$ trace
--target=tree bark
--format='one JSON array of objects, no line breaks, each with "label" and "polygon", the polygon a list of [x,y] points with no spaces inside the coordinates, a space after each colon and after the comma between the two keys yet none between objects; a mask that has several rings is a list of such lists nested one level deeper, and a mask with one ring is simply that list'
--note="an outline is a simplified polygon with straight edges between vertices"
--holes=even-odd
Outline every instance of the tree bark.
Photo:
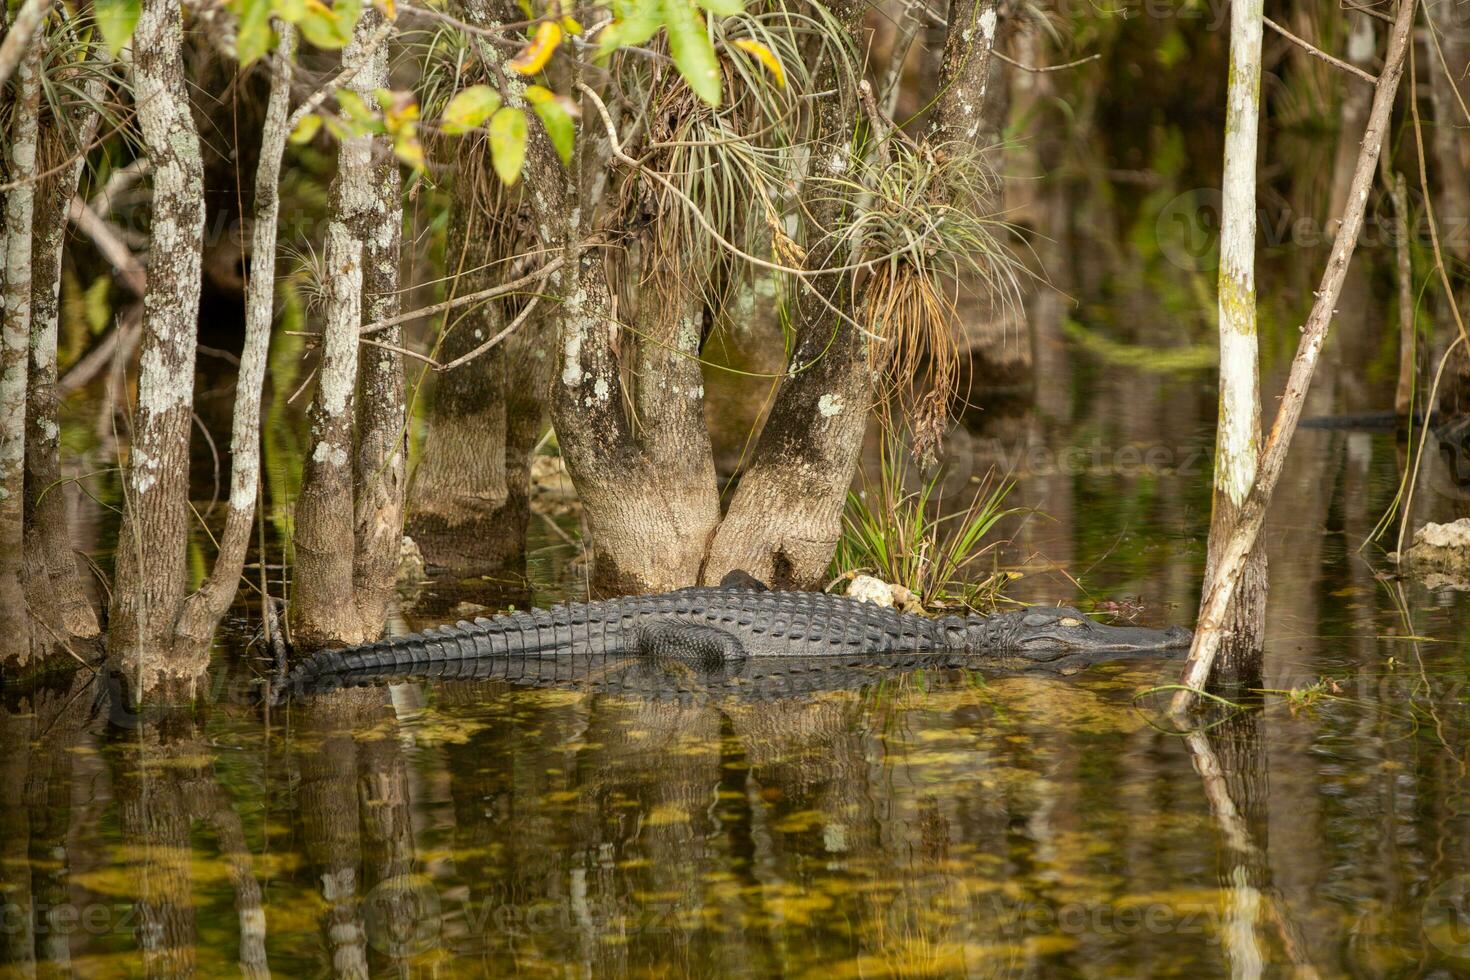
[{"label": "tree bark", "polygon": [[[366,135],[342,139],[325,241],[328,293],[317,392],[308,414],[311,438],[296,515],[296,640],[302,649],[366,642],[380,635],[401,541],[403,439],[401,366],[396,356],[363,358],[359,380],[359,333],[365,310],[396,312],[398,232],[401,221],[396,167],[382,138]],[[387,83],[387,54],[374,38],[382,14],[365,10],[343,55],[343,68],[356,69],[350,87],[367,98]],[[394,330],[382,334],[381,341],[394,344],[399,334]],[[354,417],[359,438],[354,446]]]},{"label": "tree bark", "polygon": [[1226,626],[1226,616],[1264,521],[1270,500],[1278,481],[1335,308],[1349,262],[1361,231],[1366,205],[1400,81],[1415,12],[1415,0],[1400,0],[1360,151],[1348,203],[1290,371],[1284,395],[1263,452],[1255,480],[1241,508],[1235,530],[1222,549],[1212,577],[1206,581],[1196,633],[1180,682],[1186,688],[1176,693],[1170,707],[1175,714],[1186,713],[1209,678]]},{"label": "tree bark", "polygon": [[[853,325],[832,312],[854,310],[851,274],[832,273],[809,278],[793,311],[798,333],[796,347],[748,466],[714,537],[703,578],[712,582],[738,568],[778,588],[810,588],[824,580],[841,530],[841,514],[857,465],[873,399],[873,381],[867,341]],[[845,185],[813,182],[807,210],[812,219],[810,268],[834,268],[847,264],[852,252],[847,237],[836,233],[857,203]],[[858,109],[848,94],[825,97],[818,106],[817,146],[848,145]],[[850,92],[836,60],[827,60],[813,82],[817,91]],[[863,5],[845,2],[828,7],[849,34],[859,32]],[[841,152],[827,163],[836,178],[850,175],[857,162]]]},{"label": "tree bark", "polygon": [[[25,542],[26,590],[30,611],[59,634],[90,638],[99,635],[98,618],[85,591],[71,542],[67,487],[63,484],[59,455],[60,430],[57,355],[59,295],[69,211],[85,166],[86,152],[100,125],[100,115],[91,107],[104,97],[106,84],[94,75],[85,85],[86,101],[72,110],[67,121],[52,117],[42,131],[42,172],[60,167],[60,171],[40,182],[33,240],[33,271],[25,450]],[[77,159],[69,166],[61,165],[74,155]]]},{"label": "tree bark", "polygon": [[[1254,265],[1256,228],[1256,169],[1259,114],[1263,6],[1261,0],[1241,0],[1232,5],[1223,184],[1220,264],[1218,274],[1219,402],[1211,520],[1205,574],[1208,582],[1219,562],[1224,545],[1237,526],[1241,508],[1255,478],[1261,439],[1259,373]],[[1212,684],[1242,686],[1260,684],[1267,578],[1264,549],[1252,549],[1224,624],[1227,634],[1214,668]]]},{"label": "tree bark", "polygon": [[189,453],[204,224],[203,181],[199,139],[189,105],[183,69],[181,8],[171,0],[144,0],[133,39],[133,69],[137,114],[153,175],[152,217],[138,390],[111,609],[109,646],[143,693],[165,678],[194,679],[208,662],[204,657],[173,657],[173,629],[187,585],[186,558],[189,530]]},{"label": "tree bark", "polygon": [[[703,416],[703,386],[697,361],[681,356],[659,397],[666,420],[678,429],[654,434],[627,414],[631,392],[624,386],[621,347],[648,347],[624,336],[602,250],[583,245],[589,232],[580,219],[589,189],[607,164],[596,137],[585,139],[571,169],[563,168],[543,134],[533,136],[527,160],[533,217],[543,244],[563,250],[566,262],[549,281],[550,290],[563,298],[556,319],[556,351],[549,405],[560,448],[582,503],[593,550],[592,588],[601,593],[658,591],[696,584],[712,531],[719,518],[719,503]],[[656,317],[642,317],[638,323],[648,342],[668,344]],[[660,297],[649,305],[676,304],[683,310],[690,296]],[[673,447],[703,445],[702,455],[678,455]]]},{"label": "tree bark", "polygon": [[[384,347],[368,345],[359,350],[360,365],[357,398],[357,440],[354,475],[355,511],[353,581],[364,635],[380,632],[394,592],[402,549],[407,453],[407,428],[404,369],[401,355]],[[362,217],[363,322],[375,322],[396,316],[399,311],[400,248],[403,219],[398,162],[383,139],[375,141],[368,179],[373,196],[369,211]],[[372,65],[353,80],[352,86],[366,101],[374,98],[374,88],[388,85],[387,46],[377,47]],[[383,345],[402,346],[402,328],[394,325],[377,338]]]},{"label": "tree bark", "polygon": [[283,155],[290,131],[289,104],[296,36],[294,26],[279,20],[274,25],[280,40],[272,62],[271,84],[256,171],[251,253],[252,267],[246,285],[245,335],[237,378],[231,438],[231,485],[225,524],[211,573],[200,589],[185,602],[178,624],[177,641],[195,651],[205,651],[219,622],[235,597],[254,525],[260,478],[260,417],[274,311],[276,250],[279,209],[278,187]]},{"label": "tree bark", "polygon": [[[539,313],[487,353],[438,376],[426,417],[427,433],[412,484],[408,532],[431,565],[463,572],[496,571],[523,572],[529,508],[530,455],[546,424],[546,394],[553,357],[544,347],[543,317]],[[454,271],[460,294],[474,293],[493,285],[490,268],[513,253],[505,225],[514,218],[507,201],[480,190],[493,180],[484,144],[462,146],[458,153],[446,272]],[[466,355],[505,328],[511,315],[509,303],[492,299],[448,318],[439,357],[444,364]]]},{"label": "tree bark", "polygon": [[[3,288],[0,292],[0,629],[10,636],[27,636],[29,631],[23,582],[25,420],[26,414],[33,272],[32,258],[35,185],[27,181],[6,194]],[[38,42],[26,50],[17,70],[17,96],[11,119],[7,173],[10,178],[23,178],[35,173],[41,96],[41,46]],[[31,657],[26,642],[6,646],[16,656],[0,663],[7,670],[25,668]]]}]

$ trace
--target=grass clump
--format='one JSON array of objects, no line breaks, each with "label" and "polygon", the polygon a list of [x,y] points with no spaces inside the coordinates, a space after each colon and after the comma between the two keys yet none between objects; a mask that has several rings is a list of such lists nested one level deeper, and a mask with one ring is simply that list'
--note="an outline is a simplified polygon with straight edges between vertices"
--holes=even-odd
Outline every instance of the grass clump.
[{"label": "grass clump", "polygon": [[999,602],[1011,574],[995,569],[980,575],[979,563],[1000,543],[993,533],[999,522],[1019,509],[1004,505],[1014,483],[983,480],[965,510],[942,514],[942,471],[937,471],[912,490],[907,455],[899,446],[884,446],[878,483],[849,493],[843,517],[842,531],[832,564],[832,579],[848,579],[860,573],[873,575],[888,583],[908,589],[926,609],[960,608],[990,610]]}]

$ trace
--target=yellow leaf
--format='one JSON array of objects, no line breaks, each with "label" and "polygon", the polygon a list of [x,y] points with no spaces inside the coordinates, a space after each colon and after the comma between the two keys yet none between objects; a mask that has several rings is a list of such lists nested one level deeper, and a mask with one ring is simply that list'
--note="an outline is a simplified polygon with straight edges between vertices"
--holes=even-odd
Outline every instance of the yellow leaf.
[{"label": "yellow leaf", "polygon": [[569,15],[564,15],[560,21],[560,25],[563,31],[566,35],[573,36],[579,35],[583,33],[583,26],[573,17]]},{"label": "yellow leaf", "polygon": [[416,170],[423,171],[426,165],[425,157],[422,145],[417,136],[415,124],[409,123],[397,132],[394,142],[394,153],[401,160]]},{"label": "yellow leaf", "polygon": [[501,104],[500,96],[487,85],[479,84],[462,90],[451,99],[445,110],[441,124],[444,132],[449,135],[461,135],[479,126],[499,109]]},{"label": "yellow leaf", "polygon": [[531,43],[525,48],[509,63],[509,67],[522,74],[531,75],[541,71],[551,57],[562,38],[562,29],[555,21],[543,21],[538,27]]},{"label": "yellow leaf", "polygon": [[735,46],[756,58],[771,74],[779,86],[785,87],[785,73],[781,63],[770,49],[760,42],[749,39],[739,39],[732,42]]},{"label": "yellow leaf", "polygon": [[323,118],[314,114],[303,116],[297,123],[289,137],[289,142],[294,145],[302,145],[310,142],[321,127]]}]

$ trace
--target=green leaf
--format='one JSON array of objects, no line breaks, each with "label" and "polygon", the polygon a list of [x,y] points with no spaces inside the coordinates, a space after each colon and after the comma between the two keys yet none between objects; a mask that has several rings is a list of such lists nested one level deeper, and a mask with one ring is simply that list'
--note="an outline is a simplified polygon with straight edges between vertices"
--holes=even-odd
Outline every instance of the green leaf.
[{"label": "green leaf", "polygon": [[130,42],[140,16],[140,0],[96,0],[93,7],[95,18],[110,52],[115,58]]},{"label": "green leaf", "polygon": [[343,88],[336,91],[336,99],[344,115],[358,135],[383,132],[384,127],[377,113],[373,111],[359,95],[351,90]]},{"label": "green leaf", "polygon": [[322,126],[322,117],[310,113],[299,120],[289,137],[289,142],[293,145],[303,145],[310,142]]},{"label": "green leaf", "polygon": [[478,84],[466,88],[455,94],[444,111],[441,121],[442,132],[449,135],[461,135],[480,126],[501,107],[501,99],[497,92],[488,85]]},{"label": "green leaf", "polygon": [[532,105],[563,164],[570,164],[574,146],[575,126],[570,112],[559,96],[542,86],[532,85],[526,89],[525,96]]},{"label": "green leaf", "polygon": [[361,0],[338,0],[331,8],[319,0],[305,0],[305,11],[297,23],[305,39],[316,47],[332,50],[343,48],[350,40],[361,11]]},{"label": "green leaf", "polygon": [[272,9],[275,14],[287,22],[295,24],[301,21],[307,13],[306,0],[273,0]]},{"label": "green leaf", "polygon": [[507,186],[512,185],[519,179],[524,162],[527,133],[527,122],[524,112],[519,108],[507,107],[498,110],[491,119],[489,126],[489,135],[493,166],[498,176]]},{"label": "green leaf", "polygon": [[698,0],[700,6],[712,13],[719,16],[733,16],[744,12],[744,6],[742,0]]},{"label": "green leaf", "polygon": [[236,53],[241,66],[248,66],[267,52],[275,43],[275,36],[270,24],[270,16],[272,11],[271,0],[231,0],[230,6],[237,18]]},{"label": "green leaf", "polygon": [[660,0],[620,0],[614,3],[615,22],[600,33],[601,46],[599,56],[604,58],[619,47],[642,44],[654,36],[663,25],[663,13]]},{"label": "green leaf", "polygon": [[713,107],[721,103],[721,80],[718,60],[712,44],[709,39],[704,19],[690,0],[664,0],[663,5],[671,55],[679,72],[697,95]]}]

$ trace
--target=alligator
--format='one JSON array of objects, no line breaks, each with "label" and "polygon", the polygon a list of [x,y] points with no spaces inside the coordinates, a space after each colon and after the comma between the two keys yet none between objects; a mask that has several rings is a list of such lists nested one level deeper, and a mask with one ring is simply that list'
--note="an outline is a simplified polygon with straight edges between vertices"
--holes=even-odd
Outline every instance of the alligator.
[{"label": "alligator", "polygon": [[701,674],[739,676],[750,662],[771,658],[831,665],[873,665],[908,657],[957,657],[972,665],[1001,670],[1040,669],[1069,674],[1101,660],[1141,653],[1186,648],[1193,634],[1183,627],[1157,628],[1107,626],[1070,607],[1031,607],[990,615],[927,617],[827,593],[770,591],[747,577],[731,574],[721,585],[513,612],[458,623],[351,648],[318,652],[293,669],[277,689],[279,697],[362,678],[453,674],[436,665],[476,661],[603,657],[636,658],[663,668],[678,665]]}]

